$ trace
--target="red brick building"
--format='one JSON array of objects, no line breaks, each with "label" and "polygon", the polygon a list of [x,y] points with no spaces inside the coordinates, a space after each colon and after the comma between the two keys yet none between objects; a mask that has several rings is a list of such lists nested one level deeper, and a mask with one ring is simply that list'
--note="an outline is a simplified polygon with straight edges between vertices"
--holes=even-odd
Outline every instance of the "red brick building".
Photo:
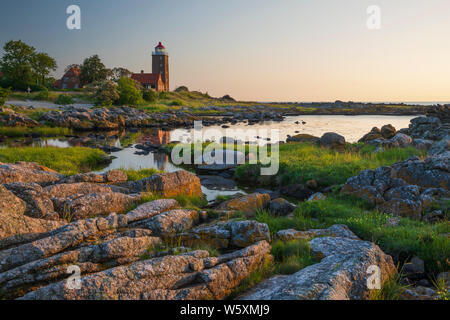
[{"label": "red brick building", "polygon": [[155,50],[152,54],[152,73],[145,73],[142,70],[141,73],[135,73],[131,75],[131,78],[141,83],[142,86],[146,88],[151,88],[157,91],[169,91],[169,58],[165,48],[160,41],[159,43],[155,48]]},{"label": "red brick building", "polygon": [[60,89],[77,89],[81,87],[80,80],[81,69],[76,67],[72,67],[74,68],[69,69],[60,80],[58,80],[54,83],[54,87]]}]

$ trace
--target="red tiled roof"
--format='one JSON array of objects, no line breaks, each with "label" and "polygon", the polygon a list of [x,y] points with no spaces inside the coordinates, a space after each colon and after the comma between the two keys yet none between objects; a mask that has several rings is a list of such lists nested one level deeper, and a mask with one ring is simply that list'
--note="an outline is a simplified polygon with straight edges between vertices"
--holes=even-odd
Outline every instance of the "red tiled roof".
[{"label": "red tiled roof", "polygon": [[160,41],[158,45],[156,48],[158,48],[165,49],[165,48]]},{"label": "red tiled roof", "polygon": [[131,79],[135,80],[141,83],[142,84],[148,85],[149,84],[157,84],[161,76],[160,74],[146,73],[134,73],[131,75]]}]

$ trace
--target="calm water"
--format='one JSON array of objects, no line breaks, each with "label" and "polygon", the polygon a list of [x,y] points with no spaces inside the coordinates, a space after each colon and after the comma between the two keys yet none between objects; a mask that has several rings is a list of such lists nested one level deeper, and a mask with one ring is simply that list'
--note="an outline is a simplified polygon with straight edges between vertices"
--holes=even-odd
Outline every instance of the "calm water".
[{"label": "calm water", "polygon": [[[310,134],[319,137],[327,132],[335,132],[344,136],[348,142],[356,142],[374,126],[380,127],[387,124],[392,124],[397,130],[408,127],[413,116],[333,116],[326,115],[322,116],[311,115],[303,116],[287,117],[283,122],[265,122],[253,125],[242,123],[231,125],[229,129],[224,129],[220,126],[205,127],[203,141],[220,141],[221,137],[231,136],[230,129],[237,129],[241,130],[235,135],[235,139],[260,144],[267,144],[267,137],[271,137],[271,142],[277,141],[270,133],[270,129],[279,129],[279,141],[285,141],[288,135],[292,136],[298,134]],[[167,154],[157,153],[151,153],[147,155],[138,155],[134,153],[138,151],[134,144],[120,151],[111,153],[115,158],[109,166],[99,172],[104,172],[112,169],[127,168],[137,169],[152,168],[168,172],[174,172],[182,169],[172,164]],[[180,141],[189,142],[194,140],[194,129],[179,129],[169,132],[164,132],[160,130],[143,130],[143,134],[135,143],[141,143],[147,140],[157,144],[169,141]],[[240,189],[229,181],[225,186],[217,186],[213,189],[202,186],[203,190],[209,201],[213,200],[219,195],[230,195],[240,192],[245,193],[245,190]],[[47,139],[49,140],[35,141],[32,145],[47,146],[68,147],[74,144],[66,139]],[[121,147],[121,138],[114,137],[105,140],[105,144]]]}]

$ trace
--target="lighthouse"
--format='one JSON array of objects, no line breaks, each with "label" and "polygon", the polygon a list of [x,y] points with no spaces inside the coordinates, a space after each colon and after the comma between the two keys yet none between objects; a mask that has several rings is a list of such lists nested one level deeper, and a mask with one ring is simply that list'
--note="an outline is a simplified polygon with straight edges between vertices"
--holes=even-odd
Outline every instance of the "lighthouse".
[{"label": "lighthouse", "polygon": [[162,82],[164,83],[164,91],[169,91],[169,57],[165,47],[160,41],[159,43],[155,48],[154,52],[152,54],[152,73],[161,75]]}]

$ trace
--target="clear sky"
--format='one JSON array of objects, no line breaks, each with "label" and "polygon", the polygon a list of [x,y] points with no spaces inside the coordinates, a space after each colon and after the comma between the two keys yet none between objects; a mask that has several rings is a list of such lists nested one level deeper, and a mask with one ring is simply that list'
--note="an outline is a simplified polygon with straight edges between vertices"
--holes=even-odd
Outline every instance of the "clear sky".
[{"label": "clear sky", "polygon": [[[171,89],[181,85],[217,96],[228,94],[238,99],[261,101],[332,101],[336,100],[371,101],[450,101],[450,0],[199,0],[11,0],[2,0],[0,11],[0,45],[9,40],[22,40],[56,58],[59,68],[55,75],[59,77],[67,64],[81,63],[84,58],[97,53],[108,67],[122,66],[138,73],[142,69],[151,73],[151,52],[158,41],[162,41],[170,55]],[[82,30],[67,30],[66,25],[66,7],[74,3],[81,7]],[[381,9],[381,30],[369,30],[365,24],[369,16],[366,11],[369,5],[378,5]]]}]

